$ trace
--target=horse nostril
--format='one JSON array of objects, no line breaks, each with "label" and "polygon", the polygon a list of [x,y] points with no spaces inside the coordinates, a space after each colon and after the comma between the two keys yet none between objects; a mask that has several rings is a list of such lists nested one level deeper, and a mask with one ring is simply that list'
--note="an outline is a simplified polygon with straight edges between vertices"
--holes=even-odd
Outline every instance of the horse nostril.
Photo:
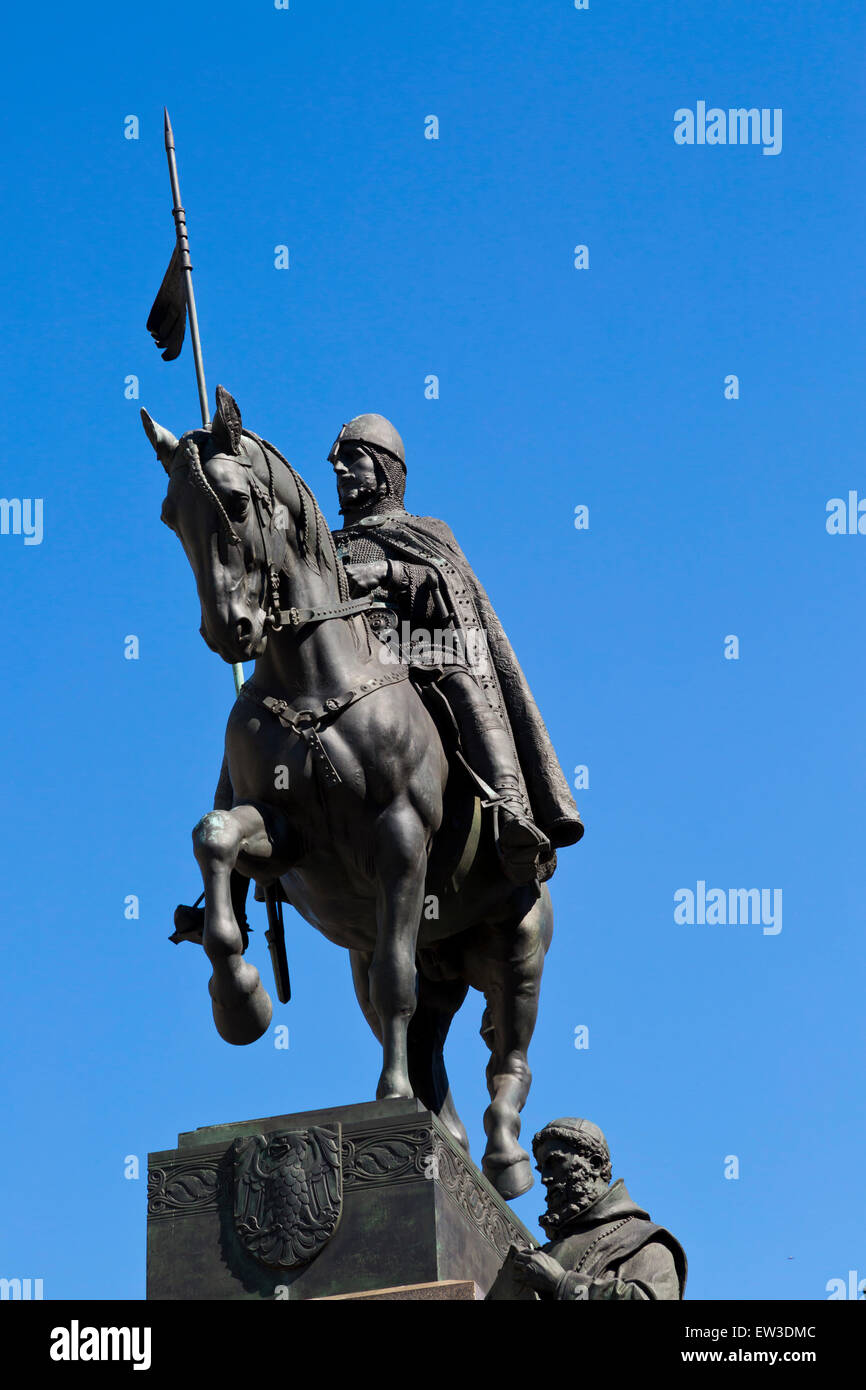
[{"label": "horse nostril", "polygon": [[236,629],[238,640],[242,642],[246,641],[251,637],[253,627],[251,619],[247,617],[243,617],[237,620]]}]

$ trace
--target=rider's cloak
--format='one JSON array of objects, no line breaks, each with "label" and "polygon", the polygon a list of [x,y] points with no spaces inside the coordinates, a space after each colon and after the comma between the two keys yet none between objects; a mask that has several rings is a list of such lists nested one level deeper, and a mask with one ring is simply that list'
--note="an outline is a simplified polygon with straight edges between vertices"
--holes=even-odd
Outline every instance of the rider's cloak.
[{"label": "rider's cloak", "polygon": [[584,827],[532,692],[490,600],[448,526],[438,518],[417,516],[395,509],[333,533],[338,550],[348,562],[362,563],[382,556],[406,564],[410,577],[409,607],[413,624],[441,624],[443,612],[464,635],[470,651],[469,630],[481,628],[491,659],[478,679],[492,707],[499,712],[513,739],[534,820],[557,848],[578,842]]}]

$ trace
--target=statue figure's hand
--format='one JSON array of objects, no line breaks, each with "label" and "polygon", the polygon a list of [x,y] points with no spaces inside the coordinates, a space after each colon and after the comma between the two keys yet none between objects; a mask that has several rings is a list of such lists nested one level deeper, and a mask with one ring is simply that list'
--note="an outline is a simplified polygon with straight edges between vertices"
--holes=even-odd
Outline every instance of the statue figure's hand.
[{"label": "statue figure's hand", "polygon": [[538,1293],[554,1293],[565,1272],[562,1266],[549,1255],[538,1250],[528,1250],[515,1253],[511,1258],[516,1277]]},{"label": "statue figure's hand", "polygon": [[377,562],[345,565],[345,570],[352,594],[358,597],[365,595],[375,589],[384,585],[388,574],[388,561],[379,561]]}]

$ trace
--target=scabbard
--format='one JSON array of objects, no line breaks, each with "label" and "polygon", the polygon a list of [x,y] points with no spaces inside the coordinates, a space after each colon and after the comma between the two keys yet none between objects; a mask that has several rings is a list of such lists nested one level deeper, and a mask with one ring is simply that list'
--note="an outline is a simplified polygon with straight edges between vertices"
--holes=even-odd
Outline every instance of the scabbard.
[{"label": "scabbard", "polygon": [[269,927],[265,935],[271,959],[277,995],[281,1003],[289,1003],[291,996],[290,978],[285,945],[285,937],[282,906],[278,884],[271,884],[265,891],[265,897]]}]

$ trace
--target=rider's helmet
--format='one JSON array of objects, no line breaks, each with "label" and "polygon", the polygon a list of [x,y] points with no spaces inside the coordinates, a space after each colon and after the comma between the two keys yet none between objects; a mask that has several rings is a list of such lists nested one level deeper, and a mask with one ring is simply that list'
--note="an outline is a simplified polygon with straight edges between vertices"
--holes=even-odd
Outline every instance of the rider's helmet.
[{"label": "rider's helmet", "polygon": [[383,416],[376,414],[361,414],[344,424],[328,455],[330,463],[336,462],[342,445],[351,442],[365,446],[373,458],[381,479],[385,483],[386,495],[401,504],[405,493],[406,472],[404,444],[401,437],[393,425]]}]

